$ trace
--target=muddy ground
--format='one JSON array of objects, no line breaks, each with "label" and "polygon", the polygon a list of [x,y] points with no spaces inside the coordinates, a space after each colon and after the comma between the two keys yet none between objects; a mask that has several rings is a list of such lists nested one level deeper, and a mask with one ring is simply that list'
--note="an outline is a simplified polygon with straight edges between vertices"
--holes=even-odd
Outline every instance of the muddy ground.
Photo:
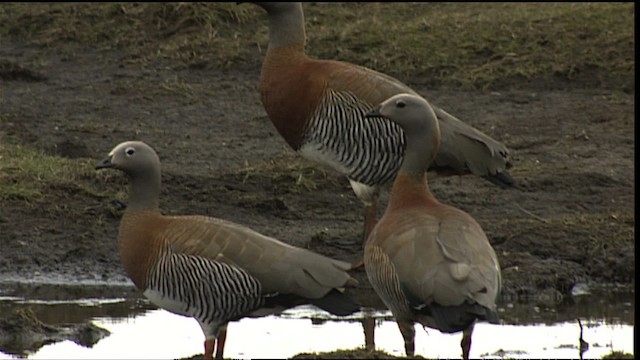
[{"label": "muddy ground", "polygon": [[[351,262],[361,258],[363,209],[345,178],[319,168],[294,154],[269,122],[258,98],[259,62],[250,67],[222,70],[207,66],[182,67],[165,60],[142,64],[130,61],[116,49],[98,49],[76,45],[43,47],[5,36],[0,47],[0,141],[29,146],[49,154],[75,159],[91,166],[122,141],[140,139],[155,147],[163,163],[162,207],[167,214],[204,214],[235,221],[287,242]],[[435,196],[470,213],[482,225],[497,252],[503,269],[503,302],[534,300],[549,307],[566,300],[576,283],[634,285],[634,87],[632,79],[604,82],[582,73],[578,82],[559,78],[551,83],[538,81],[504,83],[498,90],[474,91],[445,88],[429,89],[410,78],[402,78],[430,101],[503,142],[511,149],[517,186],[503,190],[477,177],[429,177]],[[0,205],[0,276],[10,278],[122,281],[125,277],[118,258],[116,239],[120,212],[111,200],[117,198],[126,202],[125,181],[121,174],[106,172],[95,175],[90,172],[75,185],[50,183],[41,199],[5,199]],[[362,270],[355,273],[362,286],[352,292],[365,306],[380,306]],[[97,187],[101,192],[88,191],[86,184]]]}]

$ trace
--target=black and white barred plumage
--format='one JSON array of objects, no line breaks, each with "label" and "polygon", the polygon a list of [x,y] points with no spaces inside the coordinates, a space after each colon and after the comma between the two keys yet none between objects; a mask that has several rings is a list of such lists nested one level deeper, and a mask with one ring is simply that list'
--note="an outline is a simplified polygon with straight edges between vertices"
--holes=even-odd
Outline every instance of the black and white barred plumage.
[{"label": "black and white barred plumage", "polygon": [[305,137],[303,144],[304,151],[310,151],[325,155],[318,159],[336,170],[346,174],[350,179],[371,186],[392,181],[400,167],[403,158],[405,137],[403,132],[399,126],[383,118],[364,118],[365,113],[371,109],[372,105],[364,103],[354,95],[348,92],[336,92],[328,90],[305,130]]},{"label": "black and white barred plumage", "polygon": [[263,305],[261,284],[253,277],[241,268],[200,256],[169,252],[161,256],[152,270],[148,273],[147,289],[159,294],[164,300],[150,299],[155,302],[164,302],[168,301],[174,304],[169,306],[165,303],[157,304],[179,314],[194,317],[202,324],[207,324],[216,328],[232,320],[238,319]]}]

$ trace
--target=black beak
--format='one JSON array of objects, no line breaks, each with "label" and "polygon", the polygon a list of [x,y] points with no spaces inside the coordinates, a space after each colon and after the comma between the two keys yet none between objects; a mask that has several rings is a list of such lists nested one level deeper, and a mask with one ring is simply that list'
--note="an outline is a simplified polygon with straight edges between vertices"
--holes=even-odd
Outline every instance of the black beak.
[{"label": "black beak", "polygon": [[366,113],[364,117],[366,118],[383,117],[380,113],[381,105],[379,105],[374,108]]},{"label": "black beak", "polygon": [[106,158],[97,163],[96,162],[95,169],[97,170],[107,168],[112,168],[113,166],[112,162],[111,164],[112,157],[111,155]]}]

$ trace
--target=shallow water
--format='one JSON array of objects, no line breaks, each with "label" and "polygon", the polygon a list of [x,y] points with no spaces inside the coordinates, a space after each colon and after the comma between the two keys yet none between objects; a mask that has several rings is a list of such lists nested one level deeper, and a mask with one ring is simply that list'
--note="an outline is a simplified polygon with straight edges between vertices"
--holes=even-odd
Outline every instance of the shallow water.
[{"label": "shallow water", "polygon": [[[87,284],[83,286],[22,285],[0,286],[0,318],[20,308],[31,308],[39,319],[48,324],[78,323],[89,321],[110,331],[110,335],[88,348],[67,340],[43,346],[32,351],[0,347],[0,359],[13,359],[19,355],[34,359],[134,358],[139,359],[180,358],[202,353],[203,336],[195,320],[176,315],[157,309],[145,300],[130,286],[105,286],[98,284]],[[590,345],[582,358],[600,358],[614,350],[633,354],[634,296],[630,293],[621,293],[609,290],[577,297],[553,310],[544,310],[530,304],[501,304],[502,325],[476,324],[470,356],[486,358],[578,358],[580,354],[578,349],[580,328],[575,318],[581,318],[583,326],[583,337]],[[404,353],[402,337],[388,312],[371,310],[340,319],[311,307],[304,306],[289,310],[281,315],[254,319],[245,319],[229,324],[224,357],[243,358],[285,358],[300,353],[364,347],[364,338],[361,320],[365,315],[377,318],[375,337],[376,348],[401,357]],[[460,356],[459,344],[462,334],[444,334],[432,329],[423,330],[419,325],[416,330],[416,354],[431,358]]]}]

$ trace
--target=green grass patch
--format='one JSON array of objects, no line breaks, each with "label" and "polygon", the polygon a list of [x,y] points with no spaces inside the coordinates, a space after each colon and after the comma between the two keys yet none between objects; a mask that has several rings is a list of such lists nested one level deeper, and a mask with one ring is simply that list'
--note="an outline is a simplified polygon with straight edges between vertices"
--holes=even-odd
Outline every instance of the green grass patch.
[{"label": "green grass patch", "polygon": [[[408,4],[401,6],[389,3],[354,6],[349,6],[350,11],[343,14],[344,18],[335,22],[341,25],[329,27],[321,25],[330,23],[331,16],[323,18],[316,26],[308,26],[312,52],[324,57],[337,57],[407,78],[425,76],[427,82],[461,86],[486,88],[501,82],[528,81],[534,78],[560,77],[571,81],[587,71],[597,75],[634,75],[633,4],[575,3],[524,3]],[[323,28],[328,29],[320,35]]]},{"label": "green grass patch", "polygon": [[329,352],[311,353],[303,353],[295,355],[290,359],[398,359],[402,358],[415,359],[424,359],[422,356],[418,355],[410,357],[400,357],[378,350],[369,351],[363,348],[358,349],[344,350],[338,350]]},{"label": "green grass patch", "polygon": [[83,190],[89,193],[96,193],[84,184],[88,178],[96,178],[90,160],[73,160],[44,154],[28,147],[8,143],[0,137],[0,200],[14,200],[37,201],[43,199],[52,188],[65,188],[71,191]]},{"label": "green grass patch", "polygon": [[[583,86],[600,87],[614,81],[623,81],[628,90],[632,89],[635,72],[634,41],[634,3],[304,3],[308,41],[308,53],[314,57],[343,60],[370,67],[404,79],[429,85],[484,89],[523,84],[532,81],[576,82]],[[117,48],[123,52],[123,61],[142,63],[168,58],[178,67],[209,67],[223,69],[258,69],[267,46],[268,31],[266,13],[255,5],[226,3],[51,3],[41,4],[12,3],[0,6],[0,37],[16,36],[47,47],[73,43],[103,49]]]},{"label": "green grass patch", "polygon": [[250,165],[247,163],[239,172],[243,177],[243,182],[248,181],[252,177],[263,177],[268,178],[276,184],[280,184],[287,187],[289,192],[296,193],[300,193],[313,191],[328,187],[343,186],[348,189],[348,182],[342,177],[328,168],[320,167],[288,150],[286,150],[269,160]]},{"label": "green grass patch", "polygon": [[635,359],[635,357],[633,354],[622,352],[624,351],[612,351],[612,352],[603,356],[602,359]]},{"label": "green grass patch", "polygon": [[246,44],[249,34],[241,42],[240,33],[243,29],[240,24],[247,20],[249,12],[257,13],[257,9],[252,6],[238,6],[233,3],[76,3],[43,4],[12,3],[0,6],[0,36],[15,36],[45,47],[75,44],[83,47],[90,46],[98,50],[110,50],[115,49],[123,51],[123,61],[129,63],[147,63],[159,59],[168,58],[181,64],[208,63],[217,66],[234,63],[246,54]]}]

